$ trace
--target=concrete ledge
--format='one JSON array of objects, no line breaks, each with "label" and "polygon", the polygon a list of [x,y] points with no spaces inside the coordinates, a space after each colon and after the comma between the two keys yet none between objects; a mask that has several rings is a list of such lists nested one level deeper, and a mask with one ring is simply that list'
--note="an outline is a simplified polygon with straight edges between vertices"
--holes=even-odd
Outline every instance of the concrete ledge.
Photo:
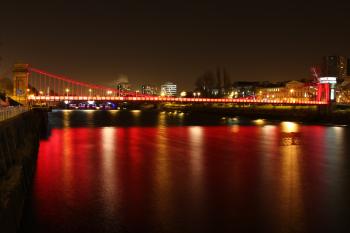
[{"label": "concrete ledge", "polygon": [[29,111],[18,116],[2,122],[0,124],[0,204],[0,229],[1,233],[12,233],[17,231],[20,224],[25,198],[28,190],[32,182],[32,177],[34,173],[41,132],[46,129],[47,115],[45,112],[37,111]]}]

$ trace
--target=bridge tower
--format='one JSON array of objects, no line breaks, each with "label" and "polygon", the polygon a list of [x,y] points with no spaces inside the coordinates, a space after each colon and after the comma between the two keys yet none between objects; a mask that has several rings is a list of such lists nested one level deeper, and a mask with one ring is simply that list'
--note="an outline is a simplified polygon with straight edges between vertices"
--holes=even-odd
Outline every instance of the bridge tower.
[{"label": "bridge tower", "polygon": [[320,77],[318,80],[318,84],[317,101],[320,101],[325,100],[328,104],[325,106],[321,106],[320,105],[319,110],[321,110],[321,114],[330,115],[334,109],[336,102],[336,89],[335,91],[337,81],[337,77]]},{"label": "bridge tower", "polygon": [[325,99],[329,104],[337,102],[336,101],[336,89],[335,91],[337,81],[337,77],[320,77],[318,80],[318,89],[317,100],[320,101],[323,96]]},{"label": "bridge tower", "polygon": [[25,103],[27,99],[27,93],[29,77],[29,64],[16,64],[14,65],[13,74],[13,85],[14,83],[13,95],[17,101],[22,102],[20,103]]},{"label": "bridge tower", "polygon": [[322,75],[322,72],[320,67],[316,66],[315,67],[311,67],[311,73],[315,80],[317,84],[317,91],[316,100],[319,101],[324,101],[328,102],[329,105],[334,104],[336,101],[336,90],[335,90],[337,82],[337,76]]}]

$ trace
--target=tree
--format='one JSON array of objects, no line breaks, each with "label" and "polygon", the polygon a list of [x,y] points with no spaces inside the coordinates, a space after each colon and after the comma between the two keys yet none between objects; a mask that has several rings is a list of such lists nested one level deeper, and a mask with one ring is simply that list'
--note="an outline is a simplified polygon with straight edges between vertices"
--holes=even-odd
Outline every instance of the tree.
[{"label": "tree", "polygon": [[220,68],[218,66],[216,74],[217,83],[216,84],[216,88],[220,91],[222,89],[222,85],[221,72]]},{"label": "tree", "polygon": [[203,97],[209,97],[212,95],[212,91],[215,86],[215,76],[213,72],[211,71],[207,71],[202,75],[198,77],[195,84],[196,84],[196,91],[199,91]]},{"label": "tree", "polygon": [[5,93],[12,93],[13,89],[13,84],[11,80],[7,78],[0,78],[0,92]]},{"label": "tree", "polygon": [[230,77],[225,68],[224,67],[223,72],[224,87],[226,91],[230,89],[232,87],[232,83],[231,82]]}]

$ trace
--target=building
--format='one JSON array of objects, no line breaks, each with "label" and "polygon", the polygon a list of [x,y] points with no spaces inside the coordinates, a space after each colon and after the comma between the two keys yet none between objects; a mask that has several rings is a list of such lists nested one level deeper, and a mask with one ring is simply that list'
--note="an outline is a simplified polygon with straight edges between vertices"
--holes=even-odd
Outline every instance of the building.
[{"label": "building", "polygon": [[271,99],[276,100],[283,100],[285,97],[286,89],[284,86],[281,86],[277,87],[262,87],[257,89],[256,98],[262,100],[267,100]]},{"label": "building", "polygon": [[117,89],[121,91],[130,91],[131,89],[131,84],[128,82],[121,82],[117,83]]},{"label": "building", "polygon": [[347,66],[348,62],[346,57],[342,56],[325,56],[324,58],[323,56],[322,72],[322,76],[325,77],[336,77],[339,79],[343,79],[347,76],[348,70]]},{"label": "building", "polygon": [[314,100],[316,95],[317,90],[314,85],[311,84],[298,81],[291,81],[286,83],[286,84],[282,86],[282,85],[271,87],[263,87],[258,89],[257,92],[256,98],[262,100],[274,100],[278,101],[293,100]]},{"label": "building", "polygon": [[159,88],[157,86],[149,85],[142,85],[141,88],[141,93],[144,95],[158,95],[159,91]]},{"label": "building", "polygon": [[342,83],[337,86],[337,95],[336,102],[340,103],[344,103],[349,104],[350,102],[350,78],[345,78],[345,79]]},{"label": "building", "polygon": [[305,83],[298,81],[291,81],[285,84],[286,91],[286,96],[287,96],[292,99],[301,100],[312,100],[315,98],[316,94],[316,90],[315,86],[310,84],[311,83]]},{"label": "building", "polygon": [[176,96],[177,94],[177,85],[173,83],[169,82],[167,82],[162,85],[161,86],[161,96]]}]

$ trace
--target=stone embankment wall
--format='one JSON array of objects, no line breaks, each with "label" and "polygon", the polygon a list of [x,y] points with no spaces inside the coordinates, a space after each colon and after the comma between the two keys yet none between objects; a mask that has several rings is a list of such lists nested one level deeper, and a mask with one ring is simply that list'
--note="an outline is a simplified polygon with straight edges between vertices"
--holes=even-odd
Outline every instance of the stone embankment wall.
[{"label": "stone embankment wall", "polygon": [[0,122],[0,233],[9,233],[16,232],[20,224],[24,203],[25,197],[30,186],[34,172],[39,146],[40,137],[47,127],[47,113],[38,110],[34,111],[32,110],[5,121]]}]

